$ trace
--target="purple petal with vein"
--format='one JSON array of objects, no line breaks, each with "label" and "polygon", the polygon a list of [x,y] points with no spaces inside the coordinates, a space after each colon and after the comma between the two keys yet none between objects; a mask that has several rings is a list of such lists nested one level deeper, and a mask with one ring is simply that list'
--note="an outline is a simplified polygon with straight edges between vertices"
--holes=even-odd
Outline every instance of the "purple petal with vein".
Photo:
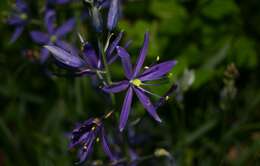
[{"label": "purple petal with vein", "polygon": [[119,46],[117,46],[117,50],[118,54],[121,59],[121,60],[123,67],[125,75],[128,79],[131,79],[132,75],[132,66],[130,58],[130,56],[127,51],[123,48]]},{"label": "purple petal with vein", "polygon": [[133,95],[133,89],[130,87],[127,92],[125,97],[122,109],[120,116],[119,129],[121,133],[125,127],[125,126],[127,122],[128,118],[131,108],[132,101]]},{"label": "purple petal with vein", "polygon": [[31,37],[33,41],[39,44],[45,44],[49,41],[49,37],[48,34],[42,32],[36,31],[32,31],[30,34]]},{"label": "purple petal with vein", "polygon": [[75,19],[71,18],[73,19],[71,19],[66,22],[60,27],[56,30],[55,34],[59,37],[61,37],[68,33],[69,32],[74,28],[75,24]]},{"label": "purple petal with vein", "polygon": [[155,108],[148,97],[146,96],[145,92],[144,92],[138,88],[134,87],[134,90],[138,98],[144,107],[148,112],[156,121],[161,122],[161,120],[157,113]]},{"label": "purple petal with vein", "polygon": [[149,34],[150,33],[146,32],[144,38],[143,46],[140,51],[136,66],[134,71],[133,78],[137,76],[140,70],[141,69],[144,62],[145,58],[147,54],[149,39]]},{"label": "purple petal with vein", "polygon": [[127,89],[129,85],[129,81],[128,81],[124,80],[126,81],[121,81],[113,84],[109,86],[105,86],[103,89],[105,92],[110,93],[117,93],[122,91],[126,89],[126,87]]},{"label": "purple petal with vein", "polygon": [[68,52],[63,49],[60,48],[55,46],[47,45],[49,46],[43,46],[46,48],[53,54],[54,58],[65,65],[66,65],[73,68],[77,68],[81,67],[85,64],[83,60],[79,57],[78,56],[74,56]]},{"label": "purple petal with vein", "polygon": [[171,71],[174,66],[175,66],[177,61],[171,60],[173,61],[167,61],[153,66],[146,70],[139,76],[137,77],[142,81],[146,81],[159,79],[166,74]]}]

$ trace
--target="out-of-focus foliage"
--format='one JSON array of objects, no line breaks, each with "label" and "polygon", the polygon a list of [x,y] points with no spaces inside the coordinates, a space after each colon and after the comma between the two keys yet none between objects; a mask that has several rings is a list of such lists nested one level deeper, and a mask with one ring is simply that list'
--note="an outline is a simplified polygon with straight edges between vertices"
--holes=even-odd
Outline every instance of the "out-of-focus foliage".
[{"label": "out-of-focus foliage", "polygon": [[[239,0],[135,0],[124,3],[123,8],[123,14],[119,24],[120,29],[124,29],[126,33],[125,39],[132,39],[133,41],[129,49],[132,54],[137,56],[139,47],[142,42],[144,32],[148,29],[151,33],[151,39],[147,61],[152,63],[158,55],[162,60],[171,59],[177,59],[179,64],[172,70],[171,82],[178,82],[178,88],[174,97],[163,107],[157,110],[164,121],[160,126],[148,118],[141,105],[135,104],[130,120],[133,121],[140,116],[146,116],[141,124],[135,126],[136,133],[145,141],[137,141],[134,146],[140,156],[145,156],[159,148],[164,148],[172,155],[177,165],[260,165],[260,114],[259,110],[260,106],[260,64],[259,60],[260,46],[260,0],[245,1]],[[6,0],[0,0],[0,7],[1,20],[0,29],[0,109],[0,165],[12,166],[17,165],[23,166],[32,165],[47,166],[58,165],[72,165],[75,160],[67,149],[68,142],[67,137],[75,122],[79,120],[84,120],[91,116],[101,115],[103,110],[109,109],[100,98],[107,99],[104,94],[91,88],[91,81],[87,78],[52,78],[47,75],[43,66],[32,60],[38,56],[40,47],[32,43],[26,31],[18,41],[12,45],[7,44],[14,29],[4,23],[12,6],[13,2]],[[56,7],[60,22],[70,15],[78,16],[82,9],[78,3]],[[168,158],[164,156],[143,161],[140,165],[172,165]],[[31,1],[35,16],[39,16],[43,9],[43,1]],[[85,34],[87,38],[93,37],[88,31],[88,22],[79,22],[78,30]],[[120,77],[122,73],[118,65],[111,67]],[[156,93],[162,94],[168,86],[159,86]],[[76,41],[76,32],[69,37],[66,41]],[[95,156],[103,156],[100,152],[96,151]],[[101,157],[100,161],[106,158]],[[121,111],[118,107],[116,111]]]}]

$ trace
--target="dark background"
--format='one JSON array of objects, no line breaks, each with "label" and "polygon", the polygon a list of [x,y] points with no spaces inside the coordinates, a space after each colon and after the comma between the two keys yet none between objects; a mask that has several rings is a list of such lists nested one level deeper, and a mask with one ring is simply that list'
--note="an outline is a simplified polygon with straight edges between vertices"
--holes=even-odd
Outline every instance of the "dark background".
[{"label": "dark background", "polygon": [[[138,134],[134,137],[141,137],[145,140],[135,143],[134,148],[140,156],[150,155],[156,148],[163,148],[169,151],[178,165],[259,165],[260,161],[260,88],[259,66],[260,36],[260,0],[255,0],[161,0],[135,0],[123,4],[123,16],[119,23],[119,29],[125,29],[125,41],[132,38],[133,42],[128,50],[135,59],[143,39],[143,35],[146,30],[150,31],[151,37],[146,65],[153,63],[158,55],[163,60],[175,59],[179,62],[172,72],[169,82],[178,84],[178,89],[168,103],[158,110],[163,122],[159,125],[149,117],[139,103],[135,102],[129,122],[144,116],[144,121],[133,129]],[[37,62],[40,46],[32,42],[28,34],[30,30],[41,29],[45,30],[43,26],[29,25],[17,42],[10,46],[9,42],[13,29],[4,22],[12,10],[13,1],[1,0],[0,5],[1,22],[0,27],[0,147],[0,166],[27,165],[47,166],[58,165],[64,166],[73,164],[75,160],[75,153],[68,151],[68,132],[72,130],[76,122],[85,120],[92,116],[102,115],[104,111],[110,109],[105,95],[92,86],[91,80],[86,77],[77,78],[65,77],[49,77],[46,73],[43,66]],[[71,16],[78,17],[83,8],[80,2],[56,7],[58,15],[58,25]],[[31,1],[32,12],[35,19],[42,21],[44,8],[44,1]],[[89,22],[86,20],[77,24],[77,30],[84,34],[88,38],[94,41],[93,35],[91,37]],[[171,165],[166,157],[155,158],[139,163],[142,165]],[[118,63],[111,67],[115,79],[122,78],[122,66]],[[95,146],[96,150],[91,160],[107,160],[101,150],[100,146]],[[117,124],[108,122],[107,132],[116,134]],[[167,84],[154,89],[155,93],[162,94],[171,84]],[[123,94],[116,95],[118,106],[115,111],[120,112]],[[73,42],[77,41],[76,31],[70,34],[66,40]],[[110,135],[110,142],[114,138]]]}]

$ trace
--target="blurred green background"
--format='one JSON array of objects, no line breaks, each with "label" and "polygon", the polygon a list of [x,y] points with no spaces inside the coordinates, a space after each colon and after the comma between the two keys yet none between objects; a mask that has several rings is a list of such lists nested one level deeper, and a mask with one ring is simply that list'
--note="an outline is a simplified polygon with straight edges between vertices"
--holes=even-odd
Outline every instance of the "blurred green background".
[{"label": "blurred green background", "polygon": [[[178,60],[178,65],[173,69],[170,81],[178,84],[178,89],[175,94],[166,105],[158,110],[164,122],[159,125],[149,118],[141,106],[135,102],[130,122],[141,116],[145,116],[145,120],[142,125],[135,125],[136,133],[149,135],[149,141],[135,147],[141,156],[149,154],[157,148],[165,148],[172,154],[177,165],[260,165],[260,88],[260,64],[259,60],[260,46],[260,0],[162,0],[133,0],[123,4],[123,16],[119,23],[119,30],[123,28],[126,33],[125,40],[132,38],[133,42],[128,51],[136,58],[145,31],[150,30],[151,38],[146,64],[152,64],[158,55],[163,60],[174,59]],[[63,78],[51,77],[45,74],[43,67],[33,60],[37,57],[40,46],[31,42],[27,31],[37,29],[37,26],[30,26],[14,45],[8,45],[13,29],[4,23],[13,3],[6,0],[1,0],[0,5],[1,20],[0,29],[1,40],[0,45],[0,166],[25,166],[29,165],[46,166],[60,166],[73,165],[75,158],[75,154],[68,151],[67,146],[68,142],[67,133],[72,130],[75,123],[101,114],[111,106],[103,101],[107,101],[106,96],[91,86],[91,80],[85,77],[75,79],[67,77]],[[59,23],[70,15],[78,16],[82,8],[80,3],[57,7]],[[42,19],[43,1],[31,1],[36,18]],[[170,165],[165,158],[156,158],[151,161],[143,162],[139,165]],[[78,30],[90,38],[92,34],[88,33],[89,22],[79,22]],[[123,77],[119,63],[111,67],[116,79]],[[99,150],[94,153],[93,159],[105,160],[103,153]],[[163,94],[170,84],[155,88],[156,93]],[[119,113],[123,94],[117,96],[118,106],[115,110]],[[72,33],[66,41],[76,41],[76,33]],[[101,146],[95,146],[98,150]]]}]

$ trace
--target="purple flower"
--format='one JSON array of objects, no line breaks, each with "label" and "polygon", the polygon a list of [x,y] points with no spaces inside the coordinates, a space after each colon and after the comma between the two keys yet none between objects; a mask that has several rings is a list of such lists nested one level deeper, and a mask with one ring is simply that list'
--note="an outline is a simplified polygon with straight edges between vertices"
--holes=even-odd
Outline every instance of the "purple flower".
[{"label": "purple flower", "polygon": [[111,0],[110,6],[108,14],[107,26],[110,31],[112,31],[115,27],[118,21],[118,19],[120,11],[119,9],[120,5],[120,0]]},{"label": "purple flower", "polygon": [[29,10],[27,5],[24,1],[20,0],[16,0],[16,9],[12,16],[7,20],[7,23],[15,27],[15,31],[12,36],[10,42],[11,43],[15,42],[22,33],[24,29],[25,26],[27,25],[29,17],[28,14],[29,14]]},{"label": "purple flower", "polygon": [[144,107],[148,112],[156,121],[161,122],[161,120],[156,112],[156,107],[152,103],[146,94],[153,94],[142,87],[143,86],[150,85],[145,83],[147,81],[157,80],[162,78],[169,72],[170,72],[175,65],[177,61],[168,61],[157,64],[150,67],[142,72],[140,72],[144,62],[147,53],[149,36],[146,32],[144,41],[143,46],[140,51],[139,57],[136,64],[135,68],[133,69],[130,59],[130,56],[124,48],[117,46],[117,52],[121,59],[124,71],[125,76],[127,79],[116,83],[112,85],[103,87],[103,90],[109,93],[115,93],[120,92],[127,89],[127,92],[124,101],[121,113],[120,118],[119,130],[122,131],[125,127],[130,111],[134,92]]},{"label": "purple flower", "polygon": [[[71,47],[67,43],[61,40],[61,38],[71,31],[75,25],[75,21],[73,18],[69,20],[59,27],[57,29],[54,25],[54,22],[56,17],[55,12],[52,10],[48,10],[46,13],[44,20],[45,28],[47,29],[47,33],[38,31],[32,31],[30,34],[32,38],[33,41],[39,44],[44,45],[57,45],[65,49],[69,47]],[[40,61],[43,62],[45,62],[49,55],[49,51],[47,49],[43,48],[42,47],[41,53],[41,57]]]},{"label": "purple flower", "polygon": [[[104,118],[101,119],[97,118],[91,118],[81,124],[78,124],[74,130],[72,132],[72,136],[70,142],[69,148],[71,149],[72,148],[79,147],[78,156],[79,160],[79,164],[85,161],[89,157],[93,150],[93,147],[95,143],[101,141],[103,149],[105,153],[112,161],[115,160],[115,156],[112,153],[109,146],[105,132],[103,121]],[[107,118],[108,114],[105,118]]]},{"label": "purple flower", "polygon": [[[67,68],[71,69],[76,70],[76,74],[82,75],[83,74],[93,74],[95,70],[101,70],[103,69],[102,58],[100,57],[100,53],[97,53],[94,48],[90,43],[84,43],[83,48],[82,55],[74,51],[69,52],[62,48],[56,46],[50,45],[45,46],[53,55],[56,60],[60,63]],[[109,45],[105,53],[106,53],[107,60],[109,64],[113,63],[116,59],[118,55],[115,55],[115,51],[116,47],[119,43],[122,37],[123,33],[121,32]]]}]

